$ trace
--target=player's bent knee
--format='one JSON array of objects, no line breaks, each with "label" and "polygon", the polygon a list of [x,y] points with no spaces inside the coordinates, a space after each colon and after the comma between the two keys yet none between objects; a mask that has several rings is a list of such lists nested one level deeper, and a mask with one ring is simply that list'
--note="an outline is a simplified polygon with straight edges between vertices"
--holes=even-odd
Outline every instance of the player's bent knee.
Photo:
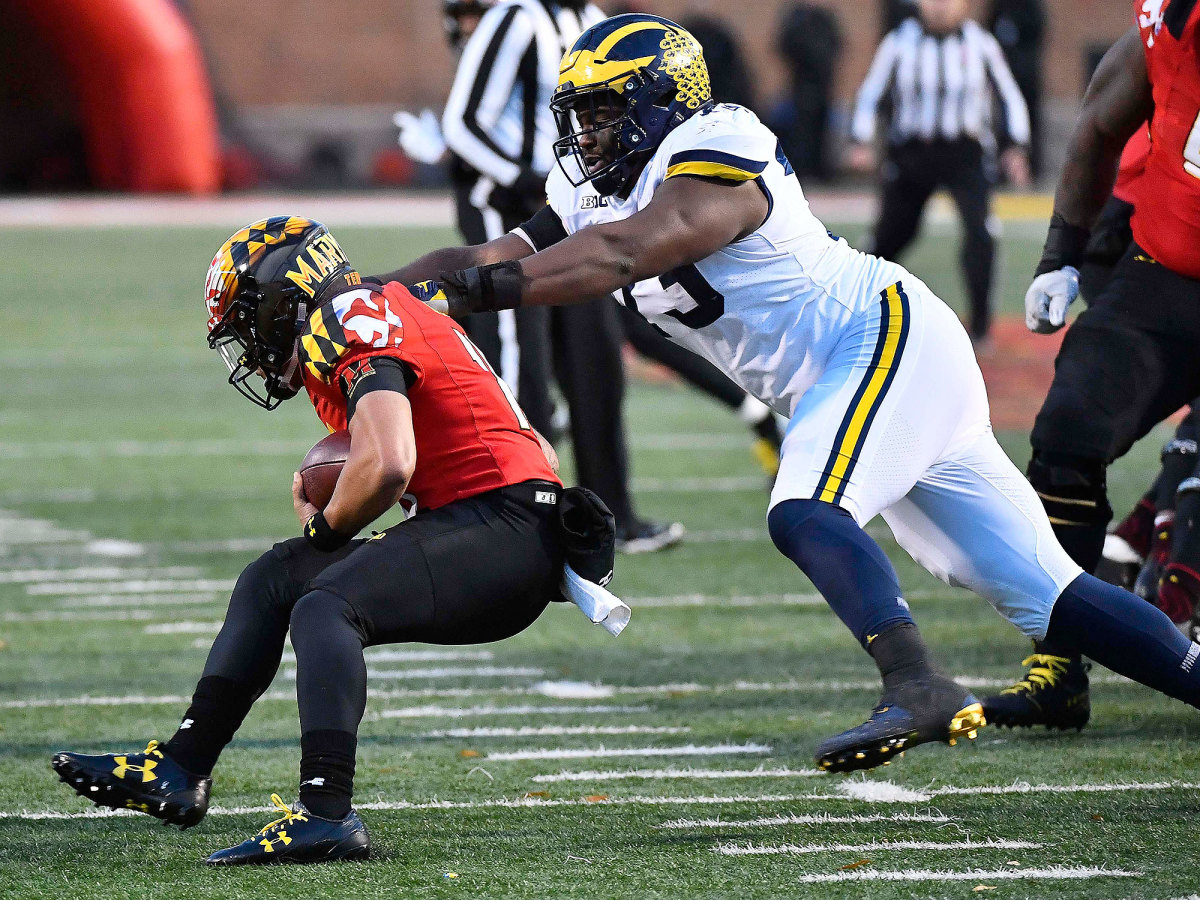
[{"label": "player's bent knee", "polygon": [[290,604],[294,600],[291,575],[282,557],[273,549],[263,554],[244,569],[238,578],[231,596],[230,605],[231,610],[253,608],[264,612],[279,613],[285,615]]},{"label": "player's bent knee", "polygon": [[329,591],[318,589],[309,592],[299,599],[291,611],[290,626],[292,644],[298,655],[302,655],[306,646],[327,641],[332,633],[353,633],[358,640],[363,640],[354,609],[345,599]]},{"label": "player's bent knee", "polygon": [[777,504],[768,512],[768,529],[773,542],[779,551],[794,561],[805,572],[815,563],[814,554],[818,554],[827,543],[827,534],[832,523],[851,516],[847,511],[833,504],[818,500],[788,499]]}]

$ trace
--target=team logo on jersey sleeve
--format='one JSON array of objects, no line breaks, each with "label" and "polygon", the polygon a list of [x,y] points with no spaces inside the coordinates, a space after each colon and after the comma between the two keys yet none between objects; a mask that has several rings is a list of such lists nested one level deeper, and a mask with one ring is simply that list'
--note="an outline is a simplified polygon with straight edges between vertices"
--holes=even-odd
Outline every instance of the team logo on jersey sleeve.
[{"label": "team logo on jersey sleeve", "polygon": [[340,361],[351,348],[371,347],[375,349],[396,348],[403,342],[403,324],[383,294],[364,289],[342,294],[312,313],[301,337],[302,360],[311,375],[326,383],[330,382]]}]

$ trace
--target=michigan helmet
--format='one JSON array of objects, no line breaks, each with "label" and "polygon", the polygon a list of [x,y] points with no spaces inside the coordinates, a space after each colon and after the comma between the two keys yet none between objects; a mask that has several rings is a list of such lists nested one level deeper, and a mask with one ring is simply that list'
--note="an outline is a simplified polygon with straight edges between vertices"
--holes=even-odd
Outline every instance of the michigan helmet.
[{"label": "michigan helmet", "polygon": [[[340,287],[360,281],[337,242],[323,224],[302,217],[280,216],[258,221],[234,233],[215,254],[205,279],[205,300],[208,316],[208,346],[218,351],[230,371],[229,382],[254,403],[270,410],[297,393],[300,386],[297,340],[309,311]],[[253,375],[262,378],[262,384],[249,380]]]},{"label": "michigan helmet", "polygon": [[[629,190],[644,165],[669,132],[696,113],[712,106],[710,82],[701,47],[689,32],[668,19],[646,14],[634,13],[611,17],[585,30],[562,59],[558,84],[551,101],[559,136],[554,146],[560,167],[575,187],[590,182],[603,197]],[[579,139],[613,129],[612,159],[606,158],[589,170]],[[619,109],[619,114],[597,121],[597,111]]]}]

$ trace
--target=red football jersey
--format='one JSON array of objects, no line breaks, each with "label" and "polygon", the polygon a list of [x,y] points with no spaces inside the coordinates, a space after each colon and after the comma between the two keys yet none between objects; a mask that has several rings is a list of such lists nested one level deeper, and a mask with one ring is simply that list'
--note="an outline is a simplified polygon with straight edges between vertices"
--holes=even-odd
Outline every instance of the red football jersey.
[{"label": "red football jersey", "polygon": [[534,432],[507,385],[497,377],[482,354],[453,320],[431,310],[396,282],[379,289],[365,286],[342,293],[310,314],[301,338],[300,358],[305,387],[321,420],[331,431],[347,427],[347,401],[338,377],[351,365],[368,357],[391,356],[405,363],[417,376],[408,390],[416,442],[416,466],[407,490],[419,508],[433,508],[490,490],[534,479],[560,483],[551,469]]},{"label": "red football jersey", "polygon": [[1196,46],[1200,4],[1193,5],[1176,38],[1164,20],[1170,20],[1170,6],[1190,0],[1134,0],[1134,15],[1140,32],[1155,107],[1150,125],[1150,150],[1138,188],[1132,227],[1136,242],[1156,260],[1179,274],[1200,279],[1200,158],[1200,60]]}]

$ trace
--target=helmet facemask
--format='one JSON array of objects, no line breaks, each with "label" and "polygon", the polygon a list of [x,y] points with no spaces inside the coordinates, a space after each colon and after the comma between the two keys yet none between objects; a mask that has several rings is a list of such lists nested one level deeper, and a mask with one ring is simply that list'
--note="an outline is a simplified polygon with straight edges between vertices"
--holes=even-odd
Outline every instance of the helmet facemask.
[{"label": "helmet facemask", "polygon": [[[630,93],[646,85],[647,73],[635,71],[609,82],[577,88],[562,85],[555,93],[551,106],[560,138],[553,145],[560,167],[574,187],[590,182],[601,196],[617,195],[630,188],[652,151],[645,128],[635,119]],[[575,161],[573,166],[565,165],[567,158]],[[594,168],[589,168],[588,159],[593,159]]]},{"label": "helmet facemask", "polygon": [[218,351],[229,370],[229,383],[250,401],[268,410],[273,410],[284,400],[294,397],[301,386],[299,367],[298,339],[308,308],[302,300],[299,288],[269,284],[259,288],[252,276],[243,275],[241,289],[222,317],[208,335],[208,346]]}]

